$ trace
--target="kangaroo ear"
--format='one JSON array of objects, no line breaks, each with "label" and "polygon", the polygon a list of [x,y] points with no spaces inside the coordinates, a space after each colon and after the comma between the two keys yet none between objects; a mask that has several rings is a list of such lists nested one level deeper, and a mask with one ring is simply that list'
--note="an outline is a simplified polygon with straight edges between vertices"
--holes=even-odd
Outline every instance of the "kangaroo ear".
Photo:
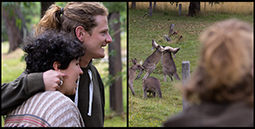
[{"label": "kangaroo ear", "polygon": [[155,50],[153,49],[157,47],[157,44],[153,38],[152,41],[152,46],[151,51]]},{"label": "kangaroo ear", "polygon": [[134,57],[134,62],[137,63],[137,59],[135,58]]}]

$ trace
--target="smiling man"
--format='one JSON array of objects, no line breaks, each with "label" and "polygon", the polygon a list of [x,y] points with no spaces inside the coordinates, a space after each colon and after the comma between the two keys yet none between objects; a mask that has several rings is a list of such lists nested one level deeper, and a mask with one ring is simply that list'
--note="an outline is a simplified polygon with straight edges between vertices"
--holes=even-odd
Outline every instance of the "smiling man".
[{"label": "smiling man", "polygon": [[[112,42],[112,39],[108,32],[108,19],[107,21],[108,11],[103,4],[96,2],[70,2],[63,8],[53,4],[46,12],[44,16],[40,21],[36,29],[36,35],[41,35],[39,34],[48,29],[54,29],[70,33],[75,39],[79,39],[86,51],[85,55],[81,57],[80,66],[83,72],[78,81],[78,86],[75,95],[69,96],[75,103],[81,114],[86,127],[102,127],[104,124],[104,108],[105,102],[104,85],[98,72],[94,65],[92,64],[92,60],[96,58],[103,58],[105,55],[104,48],[107,44]],[[13,82],[2,84],[2,97],[1,95],[2,103],[1,114],[4,115],[9,111],[17,107],[31,96],[41,91],[52,91],[59,89],[59,85],[66,75],[56,71],[50,70],[43,73],[38,73],[28,74],[24,72]],[[37,84],[37,87],[33,86]],[[17,94],[12,94],[16,92]]]},{"label": "smiling man", "polygon": [[107,16],[97,15],[99,16],[95,16],[96,22],[99,24],[93,29],[91,35],[89,32],[85,31],[83,27],[82,26],[78,26],[76,29],[76,34],[78,39],[82,42],[84,47],[87,47],[86,55],[82,57],[81,62],[81,67],[87,67],[87,65],[90,61],[92,59],[99,58],[103,58],[105,55],[103,46],[104,48],[108,43],[112,42],[112,39],[108,32],[109,28],[108,27],[108,23]]}]

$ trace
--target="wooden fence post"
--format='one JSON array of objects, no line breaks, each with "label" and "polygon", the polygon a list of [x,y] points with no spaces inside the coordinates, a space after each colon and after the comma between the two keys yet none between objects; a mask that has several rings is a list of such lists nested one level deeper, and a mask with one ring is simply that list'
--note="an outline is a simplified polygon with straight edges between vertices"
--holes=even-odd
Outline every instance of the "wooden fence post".
[{"label": "wooden fence post", "polygon": [[[190,61],[182,61],[182,83],[184,87],[185,85],[186,84],[187,84],[189,80],[190,76]],[[183,96],[182,102],[183,108],[183,110],[188,109],[186,108],[190,105],[189,104]]]},{"label": "wooden fence post", "polygon": [[182,8],[182,4],[179,4],[179,10],[178,14],[181,15]]}]

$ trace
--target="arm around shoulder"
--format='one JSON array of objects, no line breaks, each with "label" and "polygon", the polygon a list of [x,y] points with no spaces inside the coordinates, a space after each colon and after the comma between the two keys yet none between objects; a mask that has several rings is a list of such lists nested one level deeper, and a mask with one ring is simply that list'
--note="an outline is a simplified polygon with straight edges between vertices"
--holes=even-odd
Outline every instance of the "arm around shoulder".
[{"label": "arm around shoulder", "polygon": [[23,102],[33,95],[41,91],[44,91],[44,86],[42,73],[34,73],[28,74],[24,71],[18,78],[11,82],[7,83],[3,83],[1,86],[1,97],[2,103],[1,110],[1,115],[5,115],[10,111],[18,106]]}]

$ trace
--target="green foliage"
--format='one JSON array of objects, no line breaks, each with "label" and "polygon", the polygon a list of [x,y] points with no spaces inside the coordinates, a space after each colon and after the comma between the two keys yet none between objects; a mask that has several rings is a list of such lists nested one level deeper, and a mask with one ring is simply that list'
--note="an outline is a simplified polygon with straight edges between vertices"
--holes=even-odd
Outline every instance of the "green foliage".
[{"label": "green foliage", "polygon": [[127,2],[103,2],[104,6],[107,8],[109,13],[115,12],[119,12],[120,14],[120,20],[119,18],[121,25],[120,31],[126,31],[127,21]]},{"label": "green foliage", "polygon": [[21,25],[22,25],[21,19],[15,14],[14,14],[14,10],[12,10],[17,8],[22,10],[20,11],[24,14],[22,15],[26,15],[24,13],[28,8],[32,10],[31,7],[34,7],[34,3],[32,2],[2,2],[2,5],[5,10],[10,13],[10,17],[12,17],[14,15],[16,20],[16,26],[20,27],[18,28],[21,29]]},{"label": "green foliage", "polygon": [[33,3],[29,5],[31,6],[21,6],[21,10],[25,19],[26,24],[28,31],[28,33],[32,33],[30,32],[33,31],[34,27],[37,25],[40,20],[40,8],[41,10],[40,2],[30,2]]},{"label": "green foliage", "polygon": [[17,5],[17,3],[15,2],[2,2],[2,5],[3,9],[9,12],[10,12],[10,17],[13,16],[14,12],[13,11],[13,7],[16,7]]},{"label": "green foliage", "polygon": [[[128,47],[129,53],[129,61],[128,68],[132,66],[131,59],[137,58],[137,62],[143,61],[152,53],[151,48],[152,38],[159,44],[163,46],[179,47],[180,49],[175,58],[173,58],[175,62],[177,69],[177,73],[182,81],[182,61],[190,61],[190,71],[191,73],[196,69],[200,51],[199,35],[207,28],[215,23],[215,22],[232,18],[236,18],[247,22],[253,26],[253,15],[235,14],[221,14],[205,13],[201,12],[201,14],[197,16],[193,17],[183,16],[179,16],[177,12],[172,12],[164,13],[164,11],[154,11],[152,17],[148,17],[140,18],[144,15],[145,10],[129,10],[129,26],[128,30],[129,34],[129,42]],[[164,82],[163,72],[161,62],[159,62],[156,69],[149,75],[159,79],[161,83],[162,98],[149,96],[148,98],[144,99],[143,96],[142,83],[141,78],[145,75],[145,71],[139,79],[134,81],[133,86],[136,94],[134,97],[129,89],[128,95],[129,97],[128,103],[129,111],[128,117],[129,127],[160,127],[167,119],[176,114],[182,111],[182,96],[179,88],[182,82],[177,80],[172,81],[167,75],[167,80],[168,81]],[[174,30],[184,37],[178,42],[177,41],[179,37],[178,35],[174,35],[170,37],[173,41],[172,43],[169,43],[163,39],[164,34],[168,34],[170,24],[175,24]]]},{"label": "green foliage", "polygon": [[104,6],[108,9],[109,13],[116,12],[126,12],[127,8],[126,8],[127,6],[127,2],[103,2]]},{"label": "green foliage", "polygon": [[[21,29],[21,25],[23,24],[20,18],[15,14],[13,9],[20,9],[20,10],[23,15],[25,22],[25,24],[28,30],[28,34],[29,33],[31,32],[33,27],[39,22],[40,18],[40,2],[2,2],[2,7],[7,11],[10,13],[10,17],[14,15],[16,20],[16,26],[18,26],[20,30]],[[8,39],[7,33],[5,29],[6,29],[2,22],[2,32],[1,36],[6,40]]]},{"label": "green foliage", "polygon": [[61,7],[65,7],[68,2],[55,2],[55,4]]}]

